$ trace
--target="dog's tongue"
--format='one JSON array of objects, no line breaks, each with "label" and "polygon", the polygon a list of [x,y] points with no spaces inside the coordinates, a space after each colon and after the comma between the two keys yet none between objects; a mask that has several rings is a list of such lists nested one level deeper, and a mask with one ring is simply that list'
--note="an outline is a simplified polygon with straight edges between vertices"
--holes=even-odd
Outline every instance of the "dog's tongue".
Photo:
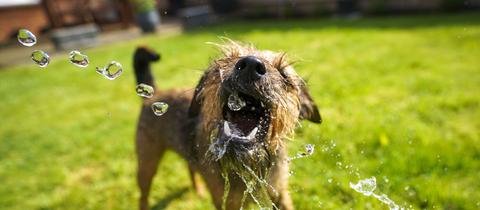
[{"label": "dog's tongue", "polygon": [[243,140],[250,140],[254,138],[258,130],[258,127],[253,128],[247,136],[241,129],[236,128],[236,126],[227,121],[224,121],[223,127],[223,131],[226,135],[230,137],[234,137],[239,138]]}]

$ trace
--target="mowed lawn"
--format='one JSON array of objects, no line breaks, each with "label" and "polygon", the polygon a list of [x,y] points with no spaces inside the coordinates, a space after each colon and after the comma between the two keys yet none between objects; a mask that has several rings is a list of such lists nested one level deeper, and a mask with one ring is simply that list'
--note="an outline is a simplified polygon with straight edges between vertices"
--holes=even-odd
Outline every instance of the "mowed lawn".
[{"label": "mowed lawn", "polygon": [[[87,50],[91,63],[87,69],[76,68],[67,61],[67,56],[55,57],[45,70],[31,64],[0,69],[0,209],[16,210],[35,209],[100,209],[131,210],[137,207],[136,199],[139,195],[135,182],[134,132],[141,101],[135,93],[131,56],[137,45],[148,45],[162,53],[162,61],[154,65],[155,80],[160,88],[193,87],[210,60],[220,54],[208,42],[220,42],[219,35],[256,44],[258,48],[284,51],[297,61],[296,70],[307,80],[313,97],[320,107],[324,122],[320,125],[304,122],[289,145],[289,153],[293,156],[307,144],[315,144],[315,153],[310,157],[294,160],[291,167],[290,190],[297,209],[388,209],[373,197],[367,197],[350,189],[349,183],[372,177],[377,179],[377,194],[386,194],[399,205],[419,209],[480,209],[480,14],[475,14],[367,18],[353,21],[325,19],[254,21],[238,22],[171,36],[150,36],[135,40]],[[155,209],[213,209],[210,198],[200,198],[192,191],[185,162],[173,153],[168,153],[162,161],[152,189],[151,202]],[[114,59],[124,65],[124,73],[114,81],[107,80],[95,72],[95,66],[102,66]]]}]

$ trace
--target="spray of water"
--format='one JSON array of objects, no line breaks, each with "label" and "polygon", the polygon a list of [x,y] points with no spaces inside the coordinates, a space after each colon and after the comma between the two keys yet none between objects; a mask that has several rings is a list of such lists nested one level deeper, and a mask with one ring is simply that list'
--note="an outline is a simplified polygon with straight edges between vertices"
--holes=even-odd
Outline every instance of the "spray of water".
[{"label": "spray of water", "polygon": [[350,183],[350,188],[366,196],[371,196],[375,198],[388,206],[390,210],[406,210],[398,205],[386,195],[384,194],[377,194],[374,192],[376,189],[376,177],[372,177],[367,179],[361,180],[357,183],[355,185],[354,183]]},{"label": "spray of water", "polygon": [[314,145],[310,144],[307,144],[306,146],[305,144],[304,151],[298,153],[293,157],[291,157],[287,158],[288,163],[289,162],[296,159],[307,157],[312,155],[314,151]]}]

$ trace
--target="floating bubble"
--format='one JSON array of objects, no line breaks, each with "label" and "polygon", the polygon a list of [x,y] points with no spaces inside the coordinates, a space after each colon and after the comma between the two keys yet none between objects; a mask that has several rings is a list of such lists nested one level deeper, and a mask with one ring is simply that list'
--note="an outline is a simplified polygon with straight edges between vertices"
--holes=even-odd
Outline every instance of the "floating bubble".
[{"label": "floating bubble", "polygon": [[168,110],[169,105],[167,103],[161,102],[156,102],[151,105],[153,111],[155,115],[160,116],[161,116],[167,112]]},{"label": "floating bubble", "polygon": [[89,63],[88,56],[85,55],[78,51],[74,50],[69,53],[69,58],[70,62],[76,66],[81,67],[83,68],[88,66]]},{"label": "floating bubble", "polygon": [[136,86],[136,91],[137,95],[141,96],[142,97],[151,98],[153,96],[154,92],[154,91],[153,87],[142,83]]},{"label": "floating bubble", "polygon": [[361,180],[356,184],[350,183],[350,187],[356,191],[363,194],[363,195],[368,196],[372,195],[373,192],[376,188],[376,178],[374,177],[372,177],[367,179]]},{"label": "floating bubble", "polygon": [[49,64],[50,60],[50,58],[48,54],[43,51],[39,50],[35,50],[31,55],[31,59],[38,65],[43,68],[44,67],[45,67]]},{"label": "floating bubble", "polygon": [[238,111],[242,109],[246,105],[245,101],[241,98],[239,97],[237,93],[233,93],[228,97],[228,101],[227,103],[228,107],[233,111]]},{"label": "floating bubble", "polygon": [[20,29],[18,32],[17,38],[19,42],[23,45],[28,47],[32,46],[36,44],[36,38],[34,34],[28,30],[26,29]]},{"label": "floating bubble", "polygon": [[121,64],[115,61],[113,61],[105,67],[103,68],[98,68],[97,66],[96,72],[104,76],[108,79],[110,80],[114,80],[115,79],[121,75],[123,71],[122,66]]}]

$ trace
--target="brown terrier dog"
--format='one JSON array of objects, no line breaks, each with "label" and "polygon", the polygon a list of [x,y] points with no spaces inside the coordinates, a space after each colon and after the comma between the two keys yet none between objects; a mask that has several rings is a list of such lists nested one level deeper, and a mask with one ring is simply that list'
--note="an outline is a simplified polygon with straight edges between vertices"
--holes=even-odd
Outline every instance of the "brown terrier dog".
[{"label": "brown terrier dog", "polygon": [[[204,73],[194,91],[176,89],[172,90],[157,90],[153,98],[145,99],[138,123],[136,139],[136,150],[138,158],[138,169],[137,180],[141,192],[140,201],[140,210],[148,210],[148,197],[153,177],[156,172],[159,161],[166,150],[173,150],[187,161],[193,185],[197,192],[202,192],[196,175],[200,174],[209,190],[216,208],[232,210],[240,209],[248,202],[252,201],[261,207],[283,209],[294,209],[288,191],[288,161],[285,140],[291,135],[301,119],[306,119],[318,123],[322,121],[316,105],[307,90],[305,83],[295,72],[283,53],[256,50],[253,46],[244,46],[230,40],[226,45],[218,45],[224,56],[215,60]],[[134,57],[134,65],[137,82],[154,86],[149,63],[159,59],[159,55],[144,47],[136,49]],[[169,104],[169,111],[161,117],[153,114],[150,105],[156,101],[162,101]]]}]

